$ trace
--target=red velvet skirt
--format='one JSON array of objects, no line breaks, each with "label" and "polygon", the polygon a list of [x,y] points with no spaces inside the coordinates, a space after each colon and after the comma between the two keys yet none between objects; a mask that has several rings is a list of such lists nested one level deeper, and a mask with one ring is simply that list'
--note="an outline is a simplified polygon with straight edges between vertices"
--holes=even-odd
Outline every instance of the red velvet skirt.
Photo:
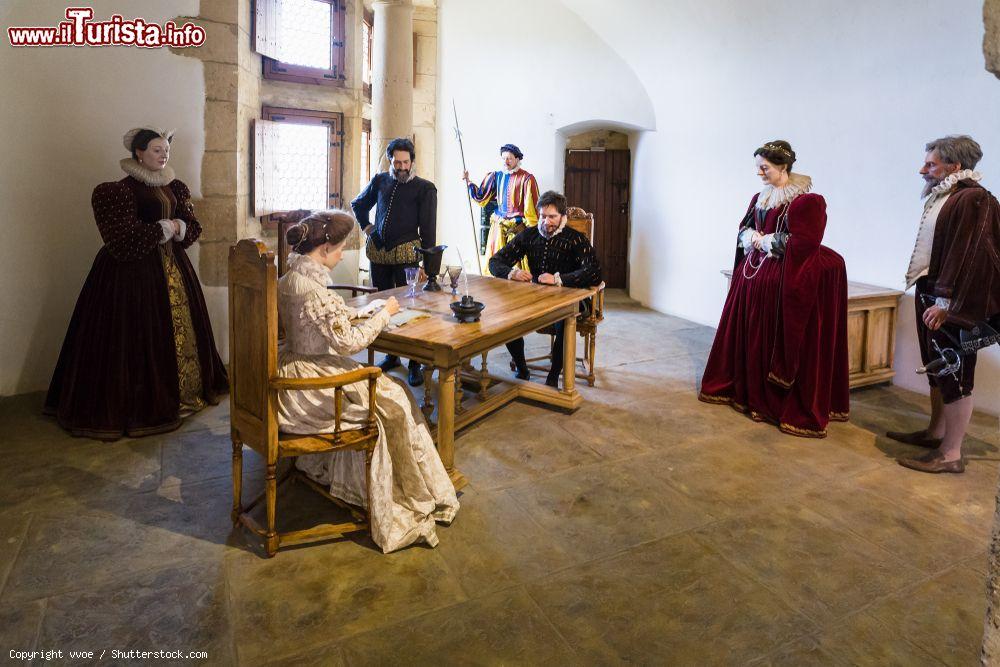
[{"label": "red velvet skirt", "polygon": [[[841,255],[821,245],[810,269],[818,272],[816,294],[808,313],[781,313],[779,307],[782,284],[782,262],[768,258],[755,276],[747,265],[748,280],[744,275],[745,258],[737,265],[703,377],[699,398],[705,402],[727,404],[757,420],[776,424],[783,432],[805,437],[825,437],[829,420],[847,421],[849,411],[849,362],[847,340],[847,284],[845,264]],[[806,325],[800,349],[798,368],[790,386],[786,387],[768,378],[779,325],[779,317],[805,317]]]}]

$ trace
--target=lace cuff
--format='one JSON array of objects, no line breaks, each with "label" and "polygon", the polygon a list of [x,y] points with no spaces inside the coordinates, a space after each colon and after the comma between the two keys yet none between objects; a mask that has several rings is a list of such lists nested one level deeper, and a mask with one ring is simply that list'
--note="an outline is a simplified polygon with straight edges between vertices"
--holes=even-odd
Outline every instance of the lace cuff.
[{"label": "lace cuff", "polygon": [[162,229],[162,236],[158,243],[162,245],[174,238],[174,232],[172,220],[163,219],[163,220],[158,221]]}]

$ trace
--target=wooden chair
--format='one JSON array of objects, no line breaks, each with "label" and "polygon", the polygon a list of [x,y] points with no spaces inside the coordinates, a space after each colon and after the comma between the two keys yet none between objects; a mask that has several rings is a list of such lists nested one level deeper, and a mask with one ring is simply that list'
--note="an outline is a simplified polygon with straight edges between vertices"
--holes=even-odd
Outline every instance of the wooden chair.
[{"label": "wooden chair", "polygon": [[[577,319],[577,331],[583,339],[583,355],[576,358],[579,365],[575,373],[576,377],[587,382],[589,386],[594,386],[596,378],[595,369],[596,339],[597,326],[604,318],[604,299],[605,285],[603,281],[598,287],[588,312],[581,313]],[[583,234],[592,242],[594,229],[594,215],[576,207],[569,207],[567,213],[567,226]],[[529,369],[547,372],[552,368],[550,354],[527,359]],[[554,340],[555,333],[552,327],[547,327],[537,332],[550,335],[550,340]]]},{"label": "wooden chair", "polygon": [[[285,236],[288,229],[312,213],[313,211],[306,209],[300,209],[274,216],[278,225],[278,277],[283,276],[287,269],[287,259],[291,250],[286,241]],[[353,298],[361,293],[373,293],[378,291],[376,287],[348,284],[335,284],[329,286],[329,289],[350,291]]]},{"label": "wooden chair", "polygon": [[[344,450],[365,451],[366,479],[368,483],[373,453],[379,434],[375,417],[376,401],[376,381],[381,373],[380,368],[368,367],[330,377],[294,379],[277,377],[278,316],[277,311],[277,280],[274,256],[260,240],[246,239],[231,247],[229,255],[229,297],[231,434],[233,450],[233,505],[231,517],[235,527],[241,524],[263,539],[267,556],[272,557],[280,546],[334,537],[368,528],[367,517],[356,508],[349,508],[355,521],[282,533],[276,532],[275,523],[277,489],[276,470],[280,459],[293,459],[298,455]],[[327,389],[334,388],[335,429],[333,433],[303,435],[278,432],[278,391],[283,390]],[[364,380],[368,382],[369,404],[367,423],[360,429],[342,429],[341,422],[344,386]],[[266,459],[265,491],[248,505],[242,505],[242,455],[245,444]],[[266,504],[266,526],[262,526],[248,513],[263,499]],[[338,504],[345,505],[303,475],[308,484]],[[282,482],[295,472],[294,462]],[[366,496],[370,504],[370,489],[366,487]]]}]

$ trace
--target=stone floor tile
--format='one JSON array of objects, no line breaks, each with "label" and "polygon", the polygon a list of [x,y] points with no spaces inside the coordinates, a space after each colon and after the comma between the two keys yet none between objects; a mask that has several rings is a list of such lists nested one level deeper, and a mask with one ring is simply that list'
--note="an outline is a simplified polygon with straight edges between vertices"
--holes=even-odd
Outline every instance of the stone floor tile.
[{"label": "stone floor tile", "polygon": [[[498,421],[484,420],[456,436],[456,465],[479,489],[494,489],[503,488],[581,465],[598,462],[601,456],[588,447],[583,446],[556,422],[542,417],[532,422],[529,428],[521,428]],[[518,409],[518,405],[511,405],[506,410]]]},{"label": "stone floor tile", "polygon": [[928,520],[950,529],[970,536],[980,544],[985,544],[992,528],[997,484],[995,470],[968,465],[965,473],[959,475],[921,473],[895,465],[885,467],[858,475],[855,480],[858,487],[870,491],[891,501],[900,502],[923,509],[928,513]]},{"label": "stone floor tile", "polygon": [[8,472],[4,484],[0,486],[0,510],[31,511],[48,508],[61,502],[105,496],[124,495],[155,489],[159,485],[161,456],[159,443],[151,441],[122,441],[111,443],[66,438],[61,449],[40,449],[36,452],[14,454],[2,460]]},{"label": "stone floor tile", "polygon": [[[650,455],[648,468],[651,473],[686,495],[708,506],[710,512],[717,516],[730,516],[754,511],[760,504],[778,498],[789,499],[823,483],[811,470],[784,459],[769,456],[767,452],[746,442],[746,437],[750,430],[758,430],[774,437],[783,437],[774,428],[753,422],[740,417],[744,429],[734,434],[730,429],[721,429],[715,434],[688,442],[660,456]],[[719,406],[705,406],[711,409]]]},{"label": "stone floor tile", "polygon": [[794,502],[776,501],[759,509],[754,514],[715,523],[695,531],[696,538],[747,570],[756,579],[814,620],[824,624],[843,617],[886,595],[899,590],[923,575],[901,558],[844,529],[831,520],[819,514],[798,498]]},{"label": "stone floor tile", "polygon": [[10,605],[0,603],[0,650],[4,663],[27,662],[10,657],[10,650],[28,652],[33,650],[58,649],[54,646],[40,647],[37,643],[38,636],[45,608],[45,600],[36,600]]},{"label": "stone floor tile", "polygon": [[421,665],[439,665],[445,662],[467,665],[560,665],[579,664],[578,658],[523,588],[515,588],[438,610],[398,624],[354,636],[341,644],[346,664],[397,665],[405,655],[406,664]]},{"label": "stone floor tile", "polygon": [[848,618],[845,622],[819,634],[819,645],[839,663],[860,666],[880,667],[886,665],[925,666],[929,667],[941,664],[938,660],[915,644],[906,637],[894,631],[882,623],[869,612],[862,612]]},{"label": "stone floor tile", "polygon": [[922,582],[872,607],[869,613],[896,634],[905,638],[948,665],[966,665],[979,664],[985,609],[985,578],[979,570],[965,566],[960,566]]},{"label": "stone floor tile", "polygon": [[810,491],[798,499],[799,503],[836,522],[840,527],[881,547],[926,574],[938,573],[958,562],[967,560],[982,547],[968,536],[928,520],[928,514],[925,508],[895,499],[889,499],[858,488],[850,481],[843,484]]},{"label": "stone floor tile", "polygon": [[712,550],[685,533],[637,547],[614,557],[565,570],[526,588],[580,658],[576,664],[619,664],[625,662],[686,665],[743,664],[800,635],[814,631],[814,625]]},{"label": "stone floor tile", "polygon": [[535,517],[518,502],[518,490],[486,491],[467,486],[460,499],[462,505],[459,516],[451,526],[437,530],[442,541],[439,552],[456,576],[466,594],[472,598],[543,577],[552,572],[586,560],[590,556],[574,545],[567,549],[562,547],[549,531],[538,524]]},{"label": "stone floor tile", "polygon": [[831,666],[842,667],[847,667],[851,664],[826,652],[814,636],[806,636],[794,640],[779,647],[770,654],[752,661],[748,663],[754,667],[803,667],[818,666],[827,667]]},{"label": "stone floor tile", "polygon": [[716,520],[704,504],[677,491],[648,471],[660,461],[654,454],[625,461],[582,467],[541,480],[513,487],[506,490],[544,530],[548,537],[569,552],[576,550],[587,555],[587,559],[598,558],[634,546],[709,523]]},{"label": "stone floor tile", "polygon": [[248,553],[230,552],[227,578],[231,592],[234,633],[239,637],[238,650],[240,662],[253,663],[270,656],[306,651],[364,631],[380,628],[467,599],[456,577],[440,555],[439,550],[418,546],[386,555],[375,549],[346,540],[283,550],[270,560]]},{"label": "stone floor tile", "polygon": [[0,594],[2,594],[9,572],[26,539],[27,530],[31,519],[31,515],[15,512],[0,513]]},{"label": "stone floor tile", "polygon": [[[233,664],[232,639],[229,623],[226,583],[221,562],[203,563],[135,573],[133,577],[116,585],[56,596],[47,600],[38,642],[38,647],[58,647],[65,652],[69,650],[106,651],[104,662],[114,662],[113,651],[205,651],[211,664]],[[171,660],[172,664],[191,664],[191,660]]]},{"label": "stone floor tile", "polygon": [[[208,429],[175,434],[169,443],[165,443],[162,449],[162,484],[170,484],[180,482],[193,482],[232,477],[232,445],[228,430],[222,434],[217,434]],[[265,460],[249,447],[243,447],[243,464],[244,474],[263,473]]]},{"label": "stone floor tile", "polygon": [[234,531],[229,517],[232,503],[231,486],[227,479],[209,483],[174,486],[147,493],[89,499],[78,511],[47,511],[34,514],[24,543],[10,572],[2,597],[3,601],[33,599],[78,590],[110,585],[118,579],[130,577],[150,567],[221,558],[228,543],[240,544],[240,535]]}]

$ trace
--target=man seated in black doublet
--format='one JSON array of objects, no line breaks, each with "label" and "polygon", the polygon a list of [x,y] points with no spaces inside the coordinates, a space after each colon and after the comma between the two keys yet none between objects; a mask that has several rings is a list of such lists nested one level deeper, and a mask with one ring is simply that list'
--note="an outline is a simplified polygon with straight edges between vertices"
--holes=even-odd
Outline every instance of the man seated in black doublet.
[{"label": "man seated in black doublet", "polygon": [[[546,285],[584,288],[598,285],[601,281],[601,269],[591,244],[585,235],[567,226],[567,200],[562,194],[548,190],[539,199],[537,206],[539,213],[538,225],[522,231],[490,259],[489,266],[490,272],[497,277]],[[560,320],[555,326],[556,334],[553,342],[551,369],[546,380],[547,385],[557,387],[563,364],[564,323]],[[506,345],[515,365],[517,378],[527,380],[530,376],[525,357],[523,337]],[[517,269],[516,264],[526,256],[529,270]]]}]

